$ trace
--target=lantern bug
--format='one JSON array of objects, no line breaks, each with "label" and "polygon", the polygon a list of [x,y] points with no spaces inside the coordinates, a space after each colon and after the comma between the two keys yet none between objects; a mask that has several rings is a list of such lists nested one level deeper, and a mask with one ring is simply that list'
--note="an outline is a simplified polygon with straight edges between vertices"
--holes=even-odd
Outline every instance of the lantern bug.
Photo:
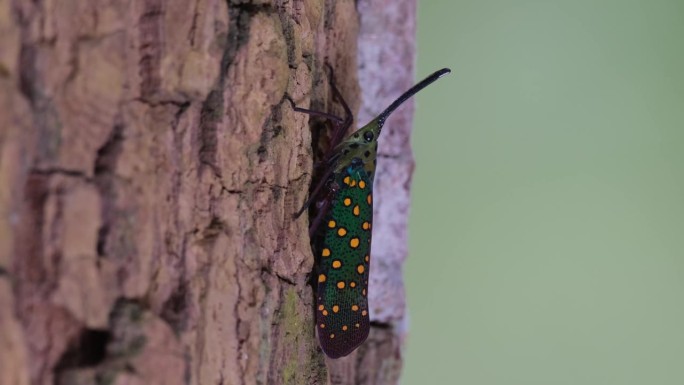
[{"label": "lantern bug", "polygon": [[373,183],[375,171],[379,136],[386,120],[398,107],[415,94],[441,77],[451,72],[446,67],[435,72],[403,93],[372,121],[342,140],[354,120],[350,109],[335,85],[332,68],[330,68],[330,83],[334,98],[341,103],[346,116],[342,118],[330,114],[296,107],[292,101],[293,109],[298,112],[322,117],[331,121],[334,127],[330,142],[330,151],[323,157],[321,177],[313,189],[309,199],[294,217],[298,217],[315,201],[317,210],[309,230],[313,240],[313,249],[317,260],[315,277],[316,287],[315,319],[320,344],[325,354],[331,358],[346,356],[366,340],[370,329],[368,301],[368,290],[373,208]]}]

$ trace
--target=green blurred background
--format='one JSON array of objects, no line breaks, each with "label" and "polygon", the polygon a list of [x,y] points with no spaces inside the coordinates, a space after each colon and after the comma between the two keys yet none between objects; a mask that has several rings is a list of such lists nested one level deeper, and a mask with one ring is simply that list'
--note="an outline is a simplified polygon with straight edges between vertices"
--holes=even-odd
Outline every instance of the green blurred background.
[{"label": "green blurred background", "polygon": [[406,269],[411,328],[402,384],[528,385],[533,384],[684,384],[684,39],[684,0],[622,1],[563,1],[423,0],[419,1],[417,78],[448,65],[454,72],[419,94],[413,142],[417,161],[410,228],[411,253]]}]

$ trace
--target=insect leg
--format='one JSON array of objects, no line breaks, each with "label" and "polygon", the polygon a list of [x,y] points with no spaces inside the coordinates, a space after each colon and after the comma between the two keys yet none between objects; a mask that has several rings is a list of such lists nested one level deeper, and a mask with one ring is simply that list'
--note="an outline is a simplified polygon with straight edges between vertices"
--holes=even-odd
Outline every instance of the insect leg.
[{"label": "insect leg", "polygon": [[325,185],[332,174],[334,170],[330,167],[319,181],[314,189],[310,195],[309,199],[305,202],[301,209],[294,215],[294,219],[298,218],[313,202],[316,198],[320,192],[320,191]]},{"label": "insect leg", "polygon": [[336,85],[334,77],[334,72],[331,66],[326,63],[326,66],[329,71],[329,83],[331,87],[333,95],[333,99],[339,102],[344,109],[345,117],[343,118],[337,116],[329,113],[297,107],[291,99],[289,99],[292,106],[293,110],[299,112],[328,119],[332,122],[334,127],[330,142],[330,148],[333,149],[340,143],[344,136],[352,125],[353,121],[353,116],[352,111],[339,90]]},{"label": "insect leg", "polygon": [[311,223],[309,229],[309,234],[312,238],[318,227],[330,208],[331,200],[332,199],[326,198],[319,209],[317,215]]},{"label": "insect leg", "polygon": [[339,117],[328,113],[297,107],[294,102],[290,98],[289,100],[294,111],[310,115],[317,116],[331,120],[335,124],[340,124],[346,121],[344,119]]},{"label": "insect leg", "polygon": [[337,146],[353,123],[353,116],[350,108],[344,99],[341,93],[335,83],[334,72],[331,66],[326,63],[326,65],[330,73],[330,77],[329,81],[333,92],[333,98],[337,100],[342,106],[345,112],[345,117],[343,121],[340,117],[340,122],[336,126],[331,139],[331,149]]},{"label": "insect leg", "polygon": [[[329,73],[329,81],[333,94],[333,99],[338,101],[343,107],[345,114],[344,119],[329,113],[302,108],[296,106],[293,100],[288,98],[294,111],[324,118],[330,120],[333,125],[333,131],[330,142],[330,149],[324,157],[323,161],[314,166],[316,169],[324,165],[328,165],[328,168],[320,179],[311,193],[309,198],[298,212],[293,216],[296,220],[318,197],[324,185],[325,186],[333,172],[333,168],[329,166],[331,162],[336,156],[333,150],[341,141],[353,122],[353,116],[351,110],[335,83],[334,76],[334,72],[331,66],[326,63]],[[310,227],[310,233],[313,233],[322,219],[327,213],[330,203],[331,198],[328,194]],[[329,192],[334,194],[334,191]]]}]

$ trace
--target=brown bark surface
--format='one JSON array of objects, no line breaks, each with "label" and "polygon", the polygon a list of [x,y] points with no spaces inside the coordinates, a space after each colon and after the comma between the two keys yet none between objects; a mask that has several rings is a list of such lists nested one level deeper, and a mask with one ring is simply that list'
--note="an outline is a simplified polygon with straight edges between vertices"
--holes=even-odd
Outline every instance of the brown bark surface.
[{"label": "brown bark surface", "polygon": [[346,360],[326,361],[315,342],[311,288],[306,282],[313,266],[305,215],[294,221],[292,216],[309,194],[313,154],[308,116],[292,112],[288,97],[302,107],[332,108],[324,62],[332,65],[341,90],[356,112],[364,91],[359,124],[364,123],[412,83],[414,1],[233,0],[88,0],[36,1],[0,0],[0,385],[53,384],[396,384],[401,364],[404,310],[401,264],[405,256],[405,219],[412,160],[407,142],[411,108],[397,111],[384,132],[378,176],[370,300],[376,326],[366,344]]}]

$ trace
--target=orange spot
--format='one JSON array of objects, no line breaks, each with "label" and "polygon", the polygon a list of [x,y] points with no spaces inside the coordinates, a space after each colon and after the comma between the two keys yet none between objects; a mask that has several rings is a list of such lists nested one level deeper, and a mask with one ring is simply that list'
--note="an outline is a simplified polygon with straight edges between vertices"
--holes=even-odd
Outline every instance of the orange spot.
[{"label": "orange spot", "polygon": [[343,325],[342,330],[345,331],[349,328],[345,325]]},{"label": "orange spot", "polygon": [[336,269],[340,268],[342,266],[342,262],[339,260],[334,260],[332,263],[332,267]]},{"label": "orange spot", "polygon": [[367,264],[369,261],[369,255],[366,255],[364,259]]},{"label": "orange spot", "polygon": [[326,277],[325,274],[320,274],[318,278],[318,282],[321,283],[326,281]]},{"label": "orange spot", "polygon": [[322,251],[322,254],[321,254],[323,257],[327,257],[331,255],[331,253],[330,249],[326,248],[325,247]]},{"label": "orange spot", "polygon": [[363,310],[361,314],[363,315],[361,316],[366,316],[367,315],[367,311],[365,310]]},{"label": "orange spot", "polygon": [[356,288],[356,282],[352,281],[350,283],[350,287],[354,288],[355,286]]},{"label": "orange spot", "polygon": [[350,184],[348,185],[351,187],[357,186],[356,185],[356,180],[352,180]]},{"label": "orange spot", "polygon": [[359,322],[358,324],[357,322],[355,325],[356,328],[359,328],[360,326]]},{"label": "orange spot", "polygon": [[335,313],[339,312],[339,307],[338,305],[334,305],[332,308],[332,311]]},{"label": "orange spot", "polygon": [[335,335],[333,332],[331,335],[330,333],[330,337],[332,340],[335,336]]},{"label": "orange spot", "polygon": [[352,305],[352,308],[351,306],[352,311],[357,311],[359,310],[359,306],[357,305]]},{"label": "orange spot", "polygon": [[370,206],[372,203],[372,194],[368,194],[367,198],[367,202]]},{"label": "orange spot", "polygon": [[324,315],[322,316],[327,316],[328,315],[328,311],[327,310],[323,310],[322,314]]},{"label": "orange spot", "polygon": [[340,289],[344,289],[345,285],[344,281],[339,281],[337,284],[337,288]]},{"label": "orange spot", "polygon": [[350,206],[352,202],[350,198],[345,198],[343,202],[344,205],[346,206]]},{"label": "orange spot", "polygon": [[367,293],[365,287],[362,291],[362,295],[365,296],[366,294]]},{"label": "orange spot", "polygon": [[341,237],[345,236],[347,234],[347,230],[344,228],[342,227],[338,229],[338,235]]},{"label": "orange spot", "polygon": [[325,328],[325,324],[320,324],[320,328],[323,329]]},{"label": "orange spot", "polygon": [[336,222],[334,220],[330,220],[328,223],[328,227],[330,228],[334,228],[336,226]]},{"label": "orange spot", "polygon": [[325,306],[324,308],[324,305],[320,304],[322,305],[319,305],[318,310],[322,310],[320,311],[324,310]]},{"label": "orange spot", "polygon": [[363,230],[369,230],[370,228],[370,223],[366,221],[367,222],[364,222],[362,226]]},{"label": "orange spot", "polygon": [[350,247],[355,248],[357,248],[358,247],[360,242],[358,238],[352,238],[350,241]]},{"label": "orange spot", "polygon": [[354,209],[353,207],[353,213],[355,216],[359,216],[360,212],[360,209],[358,205],[355,205]]},{"label": "orange spot", "polygon": [[350,177],[348,176],[346,176],[343,180],[344,183],[348,185],[350,184]]},{"label": "orange spot", "polygon": [[365,181],[361,180],[358,184],[360,189],[363,189],[367,186],[366,185]]},{"label": "orange spot", "polygon": [[357,271],[359,274],[363,274],[365,270],[365,267],[362,265],[358,265],[357,267]]}]

